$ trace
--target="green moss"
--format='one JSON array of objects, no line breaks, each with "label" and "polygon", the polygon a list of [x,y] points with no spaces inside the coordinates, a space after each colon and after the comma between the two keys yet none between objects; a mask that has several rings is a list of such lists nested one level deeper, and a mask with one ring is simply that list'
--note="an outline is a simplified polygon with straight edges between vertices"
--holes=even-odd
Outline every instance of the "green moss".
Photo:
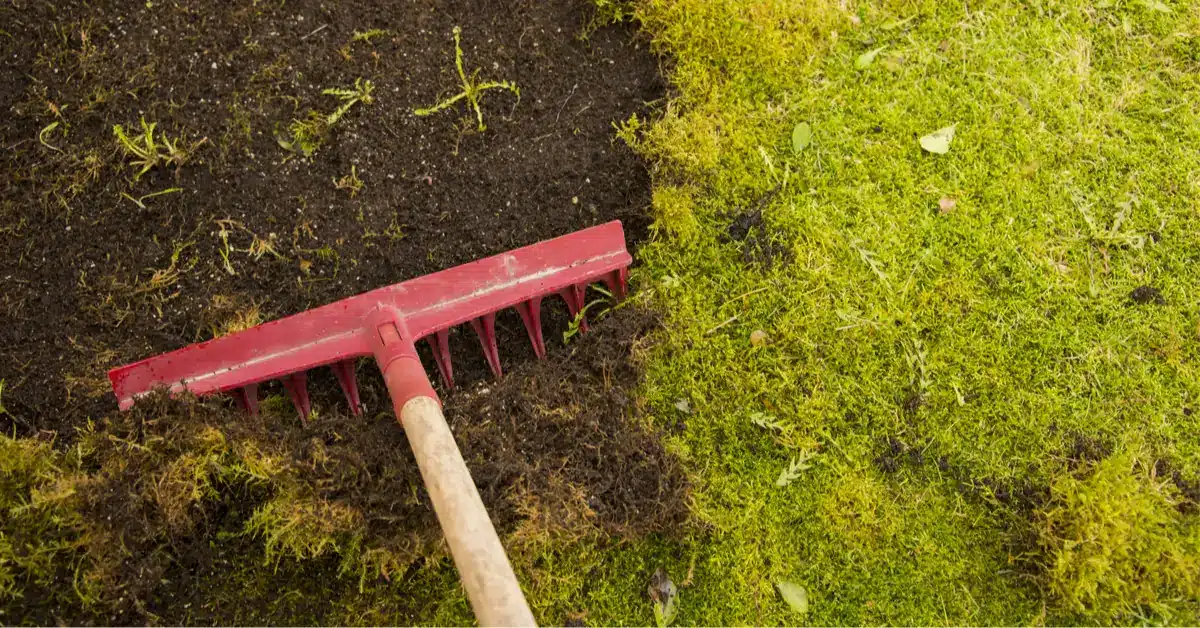
[{"label": "green moss", "polygon": [[656,221],[655,227],[685,242],[695,237],[697,229],[697,224],[694,212],[694,191],[684,187],[672,186],[660,186],[653,191],[652,205]]},{"label": "green moss", "polygon": [[1040,543],[1048,561],[1045,570],[1049,593],[1063,605],[1101,623],[1136,620],[1151,614],[1167,618],[1174,623],[1195,623],[1200,614],[1200,527],[1193,518],[1181,516],[1170,480],[1155,477],[1144,460],[1127,453],[1104,460],[1081,477],[1065,474],[1054,481],[1050,502],[1038,515]]},{"label": "green moss", "polygon": [[30,439],[16,439],[0,434],[0,622],[9,623],[13,621],[3,609],[15,602],[45,606],[91,604],[97,593],[90,583],[78,577],[78,568],[85,558],[77,551],[81,546],[80,517],[69,505],[79,478],[73,473],[77,460],[54,451],[48,443]]},{"label": "green moss", "polygon": [[[1041,521],[1027,501],[1071,480],[1074,442],[1147,443],[1146,464],[1166,458],[1187,482],[1200,478],[1200,436],[1191,413],[1200,398],[1198,319],[1188,296],[1200,280],[1200,267],[1188,262],[1199,238],[1200,156],[1186,147],[1200,140],[1200,114],[1186,104],[1200,97],[1189,46],[1197,21],[1194,10],[1155,11],[1137,3],[994,3],[973,7],[936,2],[874,4],[648,0],[636,12],[658,51],[671,55],[676,94],[657,118],[629,120],[620,135],[652,163],[659,230],[641,252],[637,283],[666,313],[667,331],[648,361],[647,405],[656,421],[679,422],[678,400],[688,400],[687,430],[672,441],[697,476],[696,516],[712,527],[678,620],[682,623],[1009,623],[1074,619],[1080,610],[1053,582],[1077,586],[1075,554],[1062,578],[1040,571],[1030,580],[1025,565],[1057,565],[1057,545],[1040,545],[1027,557],[1027,532]],[[1195,602],[1164,562],[1145,561],[1145,538],[1112,533],[1127,567],[1088,572],[1102,596],[1140,568],[1150,571],[1125,598],[1147,617],[1188,617],[1170,609]],[[772,265],[748,265],[730,220],[760,210],[760,231],[785,248]],[[1160,547],[1187,548],[1197,515],[1177,515],[1151,536]],[[805,617],[792,616],[771,587],[780,578],[805,586],[811,604]],[[945,156],[924,152],[916,138],[957,123],[957,135]],[[802,450],[817,450],[816,465],[781,490],[774,481]],[[682,239],[670,227],[679,189],[688,189],[693,237]],[[794,153],[791,132],[799,121],[812,125],[812,144]],[[1057,510],[1056,520],[1090,530],[1085,508]],[[1138,304],[1129,295],[1144,284],[1163,292],[1164,304]],[[855,67],[860,54],[887,46],[871,66]],[[765,430],[751,418],[764,415],[779,427]],[[758,329],[768,341],[749,342]]]}]

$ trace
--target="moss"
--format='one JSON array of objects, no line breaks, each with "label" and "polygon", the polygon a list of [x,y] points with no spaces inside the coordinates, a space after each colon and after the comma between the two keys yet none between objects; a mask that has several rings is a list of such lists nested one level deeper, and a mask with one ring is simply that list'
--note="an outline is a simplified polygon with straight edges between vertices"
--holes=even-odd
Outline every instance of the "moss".
[{"label": "moss", "polygon": [[663,186],[658,188],[653,192],[652,203],[654,214],[656,220],[655,227],[685,242],[695,237],[698,228],[694,213],[694,191],[678,186]]},{"label": "moss", "polygon": [[19,603],[47,607],[94,603],[96,592],[90,584],[78,577],[78,569],[84,558],[78,551],[82,545],[79,532],[81,525],[80,516],[68,505],[80,480],[75,471],[78,460],[55,451],[49,443],[31,439],[17,439],[0,435],[0,574],[0,622],[9,623],[14,619],[3,609]]},{"label": "moss", "polygon": [[[1071,456],[1078,435],[1123,447],[1144,441],[1148,458],[1169,459],[1187,482],[1200,476],[1200,437],[1189,414],[1199,395],[1196,315],[1185,294],[1200,280],[1200,267],[1186,262],[1200,237],[1193,209],[1200,201],[1200,157],[1183,147],[1199,138],[1197,111],[1180,105],[1200,97],[1189,54],[1195,10],[1155,11],[1139,3],[995,3],[967,8],[947,3],[746,2],[735,0],[646,0],[635,11],[657,50],[670,56],[673,97],[656,117],[625,122],[619,134],[652,164],[660,229],[640,252],[639,284],[666,315],[666,332],[648,360],[647,409],[660,424],[687,423],[673,443],[697,477],[694,513],[714,531],[701,545],[694,590],[685,592],[679,622],[788,623],[796,621],[772,592],[773,581],[784,578],[807,588],[813,623],[1005,623],[1073,620],[1080,611],[1058,588],[1074,589],[1085,570],[1099,596],[1120,589],[1141,615],[1110,616],[1110,622],[1184,617],[1194,600],[1167,562],[1146,560],[1147,537],[1160,549],[1189,547],[1196,514],[1172,514],[1164,502],[1152,508],[1174,522],[1149,536],[1109,534],[1126,567],[1087,571],[1088,549],[1067,557],[1062,581],[1043,572],[1027,578],[1024,551],[1040,564],[1057,564],[1058,545],[1028,545],[1028,531],[1045,523],[1038,501],[1053,490],[1061,501],[1082,463]],[[693,236],[684,242],[663,219],[680,189],[689,189]],[[947,155],[924,153],[917,138],[956,123],[957,134]],[[737,237],[752,219],[758,241],[787,249],[766,265]],[[819,452],[814,466],[780,489],[774,479],[804,450]],[[1056,530],[1092,530],[1087,508],[1055,509]],[[812,144],[795,152],[791,132],[800,121],[812,125]],[[1162,293],[1163,303],[1139,305],[1128,296],[1145,284]],[[856,67],[861,54],[883,46],[874,64]],[[1120,588],[1139,568],[1145,571],[1134,589]],[[758,330],[770,341],[751,343]]]},{"label": "moss", "polygon": [[329,500],[302,496],[291,493],[281,493],[255,511],[246,524],[246,533],[262,535],[265,543],[268,560],[278,560],[285,557],[303,560],[345,550],[352,537],[362,534],[364,527],[362,514],[353,509]]},{"label": "moss", "polygon": [[1047,591],[1069,612],[1077,612],[1100,623],[1123,622],[1157,615],[1176,623],[1194,623],[1200,615],[1200,528],[1192,518],[1185,518],[1178,509],[1180,498],[1167,478],[1156,478],[1145,459],[1130,451],[1099,462],[1080,475],[1063,475],[1053,482],[1050,502],[1037,514],[1039,542],[1046,561],[1045,572]]}]

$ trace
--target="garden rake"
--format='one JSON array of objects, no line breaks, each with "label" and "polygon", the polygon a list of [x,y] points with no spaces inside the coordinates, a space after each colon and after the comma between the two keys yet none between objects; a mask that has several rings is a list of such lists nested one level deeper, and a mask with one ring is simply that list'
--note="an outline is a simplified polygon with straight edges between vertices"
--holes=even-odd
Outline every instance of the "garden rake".
[{"label": "garden rake", "polygon": [[259,383],[279,378],[301,417],[307,417],[311,408],[306,385],[306,370],[330,366],[354,414],[362,412],[355,376],[355,359],[372,355],[381,369],[397,416],[405,431],[477,620],[483,625],[533,625],[533,618],[480,497],[442,413],[439,402],[417,354],[415,343],[423,337],[430,343],[437,368],[448,390],[454,383],[447,334],[452,327],[469,321],[479,339],[491,371],[499,378],[501,370],[495,334],[495,312],[515,307],[540,359],[545,353],[540,314],[542,298],[560,294],[582,329],[586,329],[584,295],[589,284],[603,281],[616,299],[624,298],[630,257],[619,220],[386,287],[111,370],[108,374],[121,409],[128,409],[140,397],[158,388],[197,394],[227,393],[248,412],[257,413]]}]

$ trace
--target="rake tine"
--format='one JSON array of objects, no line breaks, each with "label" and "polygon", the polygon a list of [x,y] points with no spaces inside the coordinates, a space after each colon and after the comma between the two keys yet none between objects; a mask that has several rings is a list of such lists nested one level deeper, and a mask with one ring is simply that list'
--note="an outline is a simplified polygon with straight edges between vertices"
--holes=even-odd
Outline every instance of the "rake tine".
[{"label": "rake tine", "polygon": [[361,413],[361,404],[356,382],[355,369],[355,359],[350,359],[334,363],[331,366],[336,377],[345,395],[351,410],[353,414],[357,416]]},{"label": "rake tine", "polygon": [[627,268],[621,268],[604,276],[604,281],[616,300],[620,301],[625,299],[627,291]]},{"label": "rake tine", "polygon": [[257,384],[250,384],[234,390],[230,393],[239,407],[243,410],[252,415],[258,415],[258,407]]},{"label": "rake tine", "polygon": [[480,341],[489,365],[496,378],[500,378],[502,373],[495,334],[495,313],[490,313],[470,321]]},{"label": "rake tine", "polygon": [[541,297],[535,297],[527,301],[517,304],[516,308],[530,337],[535,353],[539,359],[545,359],[546,351],[542,331],[540,313]]},{"label": "rake tine", "polygon": [[573,319],[578,316],[580,317],[579,331],[584,334],[588,329],[586,316],[580,316],[580,312],[584,310],[585,291],[588,284],[576,284],[563,289],[560,294],[566,302],[568,307],[569,312]]},{"label": "rake tine", "polygon": [[286,391],[303,421],[307,421],[309,415],[311,411],[311,403],[308,395],[307,386],[307,377],[306,372],[301,371],[284,377],[281,380]]},{"label": "rake tine", "polygon": [[435,362],[444,384],[448,390],[453,390],[454,386],[451,356],[448,345],[448,330],[437,330],[434,335],[426,338],[426,339],[432,350]]}]

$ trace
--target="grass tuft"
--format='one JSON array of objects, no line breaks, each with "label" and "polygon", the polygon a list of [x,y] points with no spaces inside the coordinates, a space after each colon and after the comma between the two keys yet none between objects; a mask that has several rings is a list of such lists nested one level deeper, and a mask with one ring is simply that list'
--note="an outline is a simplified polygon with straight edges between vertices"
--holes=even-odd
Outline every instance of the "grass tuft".
[{"label": "grass tuft", "polygon": [[148,172],[157,167],[173,167],[177,179],[180,170],[189,160],[196,150],[207,141],[207,137],[188,145],[182,138],[172,139],[164,132],[155,133],[157,123],[147,123],[143,117],[140,121],[141,133],[130,136],[122,125],[114,125],[113,129],[118,145],[133,168],[137,171],[132,178],[135,182]]}]

